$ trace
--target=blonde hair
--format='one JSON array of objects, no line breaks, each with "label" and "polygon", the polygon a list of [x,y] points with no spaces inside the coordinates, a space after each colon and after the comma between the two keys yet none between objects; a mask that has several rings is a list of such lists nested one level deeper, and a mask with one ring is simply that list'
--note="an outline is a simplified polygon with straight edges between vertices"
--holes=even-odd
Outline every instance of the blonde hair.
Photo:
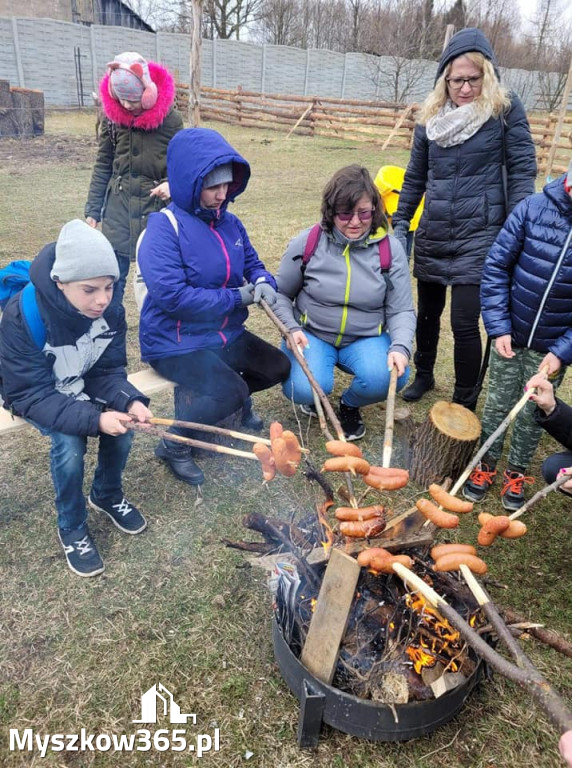
[{"label": "blonde hair", "polygon": [[434,88],[423,103],[417,121],[420,125],[425,125],[430,118],[437,114],[449,99],[448,87],[446,80],[450,73],[453,61],[462,56],[466,57],[481,70],[483,76],[481,92],[479,96],[475,98],[475,104],[487,110],[491,110],[494,117],[498,117],[501,113],[510,107],[510,98],[506,89],[500,83],[491,62],[480,53],[472,51],[463,54],[450,61],[437,81]]}]

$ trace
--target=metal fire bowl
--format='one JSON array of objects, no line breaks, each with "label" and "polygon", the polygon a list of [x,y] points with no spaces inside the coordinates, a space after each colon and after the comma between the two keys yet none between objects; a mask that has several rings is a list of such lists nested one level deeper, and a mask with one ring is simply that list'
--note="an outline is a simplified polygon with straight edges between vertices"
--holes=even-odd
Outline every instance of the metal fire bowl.
[{"label": "metal fire bowl", "polygon": [[286,642],[276,620],[273,620],[272,632],[275,657],[281,673],[291,692],[300,700],[301,712],[298,733],[298,744],[303,747],[316,746],[319,736],[320,727],[323,722],[344,733],[375,741],[405,741],[429,734],[452,719],[461,709],[465,701],[482,676],[483,670],[482,660],[478,659],[473,674],[461,685],[437,699],[395,705],[398,721],[394,718],[393,710],[386,705],[357,697],[321,682],[304,667]]}]

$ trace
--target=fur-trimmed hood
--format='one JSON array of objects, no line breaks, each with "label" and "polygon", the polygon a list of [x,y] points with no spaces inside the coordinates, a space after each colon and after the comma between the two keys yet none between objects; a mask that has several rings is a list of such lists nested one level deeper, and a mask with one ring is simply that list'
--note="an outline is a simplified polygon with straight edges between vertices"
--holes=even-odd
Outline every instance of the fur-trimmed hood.
[{"label": "fur-trimmed hood", "polygon": [[121,106],[121,104],[112,97],[109,91],[109,72],[105,74],[100,83],[99,90],[103,109],[107,118],[113,122],[125,127],[131,127],[147,131],[156,129],[164,120],[172,106],[175,96],[175,82],[173,77],[166,68],[154,62],[148,61],[150,77],[157,86],[158,94],[157,102],[151,109],[143,111],[140,115],[135,117]]}]

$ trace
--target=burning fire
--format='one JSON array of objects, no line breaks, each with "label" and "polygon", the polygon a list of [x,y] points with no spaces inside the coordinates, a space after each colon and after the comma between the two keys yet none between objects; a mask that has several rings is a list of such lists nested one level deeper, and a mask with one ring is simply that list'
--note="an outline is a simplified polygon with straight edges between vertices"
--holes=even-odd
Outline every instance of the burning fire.
[{"label": "burning fire", "polygon": [[326,515],[328,509],[335,503],[331,500],[327,500],[316,505],[317,515],[323,531],[327,539],[321,543],[326,553],[328,553],[333,544],[334,538],[333,530],[329,524]]},{"label": "burning fire", "polygon": [[405,602],[408,608],[419,615],[419,638],[417,643],[411,645],[406,648],[407,655],[412,662],[416,673],[420,674],[424,667],[433,667],[439,659],[452,671],[457,671],[459,666],[455,660],[461,650],[460,635],[420,594],[406,593]]}]

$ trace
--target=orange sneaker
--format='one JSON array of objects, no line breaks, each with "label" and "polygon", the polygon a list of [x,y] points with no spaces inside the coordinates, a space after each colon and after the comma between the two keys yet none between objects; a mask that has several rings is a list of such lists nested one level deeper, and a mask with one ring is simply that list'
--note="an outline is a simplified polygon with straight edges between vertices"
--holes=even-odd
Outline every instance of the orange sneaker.
[{"label": "orange sneaker", "polygon": [[497,472],[494,465],[490,465],[485,462],[481,461],[473,470],[469,478],[465,484],[462,492],[464,497],[475,502],[479,502],[483,500],[495,480]]},{"label": "orange sneaker", "polygon": [[524,485],[534,483],[534,478],[527,476],[520,472],[506,469],[503,476],[503,486],[501,492],[501,499],[503,508],[507,510],[514,511],[520,509],[525,502]]}]

